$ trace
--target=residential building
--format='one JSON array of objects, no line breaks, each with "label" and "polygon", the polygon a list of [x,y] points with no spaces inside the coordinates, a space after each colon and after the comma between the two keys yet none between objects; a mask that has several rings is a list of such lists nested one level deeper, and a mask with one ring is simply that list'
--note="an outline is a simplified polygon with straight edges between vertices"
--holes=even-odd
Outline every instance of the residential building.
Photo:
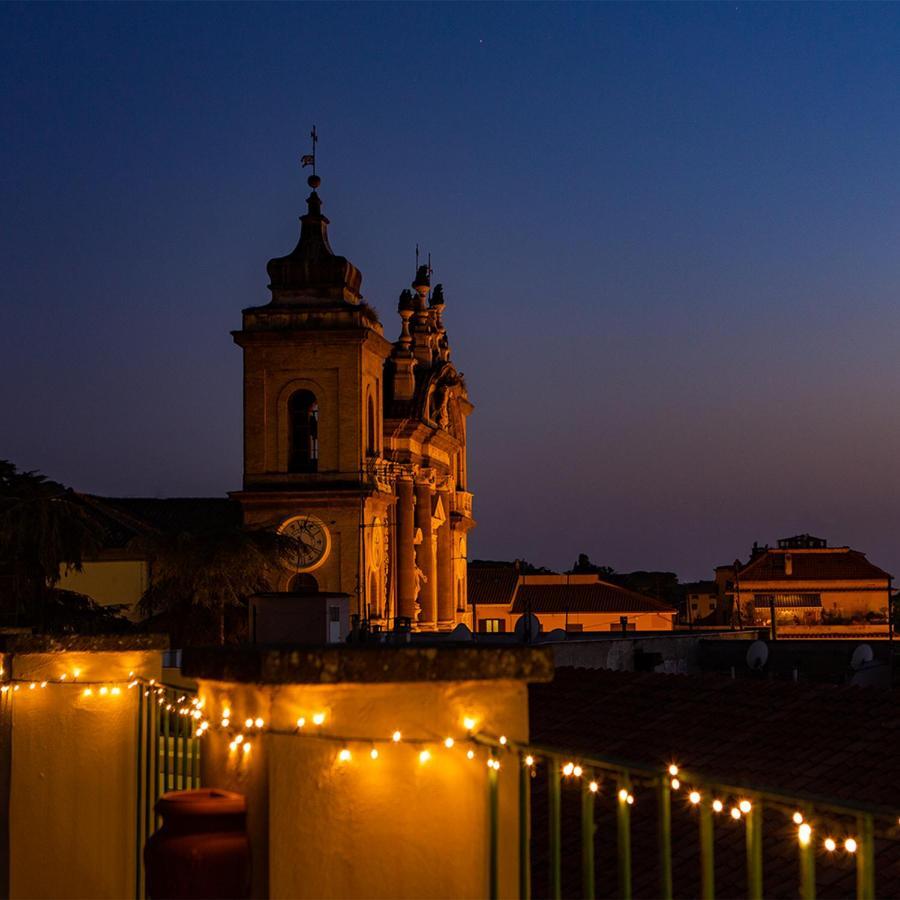
[{"label": "residential building", "polygon": [[530,574],[522,572],[518,564],[480,563],[474,562],[468,566],[468,592],[474,626],[481,633],[503,633],[512,631],[520,617],[530,614],[536,615],[544,632],[560,629],[570,632],[650,631],[667,631],[673,629],[677,609],[662,602],[602,579],[596,574]]},{"label": "residential building", "polygon": [[776,548],[754,546],[748,563],[716,568],[717,582],[727,593],[735,620],[744,624],[770,624],[774,610],[776,624],[830,624],[886,618],[888,609],[892,576],[866,558],[866,554],[848,547],[829,547],[826,540],[805,534],[779,540]]}]

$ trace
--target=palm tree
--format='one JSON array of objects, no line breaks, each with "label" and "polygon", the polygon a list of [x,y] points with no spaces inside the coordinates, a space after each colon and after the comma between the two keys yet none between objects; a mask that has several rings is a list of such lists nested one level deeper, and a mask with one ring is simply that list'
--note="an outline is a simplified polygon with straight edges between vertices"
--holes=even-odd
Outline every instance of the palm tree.
[{"label": "palm tree", "polygon": [[224,522],[203,532],[160,534],[144,539],[143,544],[154,570],[153,582],[140,600],[140,609],[145,616],[161,616],[178,644],[208,641],[211,632],[215,632],[218,645],[226,642],[226,619],[229,613],[246,609],[248,599],[252,594],[271,589],[272,577],[283,567],[282,558],[297,551],[294,538],[269,530],[252,530]]},{"label": "palm tree", "polygon": [[34,471],[20,472],[10,461],[0,460],[0,571],[14,602],[17,620],[24,614],[25,619],[45,630],[53,624],[47,615],[66,602],[66,596],[55,596],[57,584],[66,570],[81,571],[84,559],[96,554],[101,546],[103,529],[74,491]]}]

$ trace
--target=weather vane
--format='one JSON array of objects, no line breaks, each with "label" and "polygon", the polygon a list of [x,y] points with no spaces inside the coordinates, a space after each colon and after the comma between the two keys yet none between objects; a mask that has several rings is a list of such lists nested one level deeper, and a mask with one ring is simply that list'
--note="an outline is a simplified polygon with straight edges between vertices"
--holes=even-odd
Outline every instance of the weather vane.
[{"label": "weather vane", "polygon": [[315,187],[318,185],[312,185],[312,179],[318,180],[316,169],[316,146],[318,139],[315,124],[310,134],[312,142],[312,153],[301,156],[301,169],[311,164],[313,171],[310,181],[311,186]]}]

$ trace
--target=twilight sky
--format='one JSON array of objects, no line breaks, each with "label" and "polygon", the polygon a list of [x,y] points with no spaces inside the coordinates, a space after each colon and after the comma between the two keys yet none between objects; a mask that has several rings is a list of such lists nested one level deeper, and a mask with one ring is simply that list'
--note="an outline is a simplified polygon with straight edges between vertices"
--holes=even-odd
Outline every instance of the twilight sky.
[{"label": "twilight sky", "polygon": [[900,575],[900,5],[849,4],[459,5],[52,4],[0,5],[0,267],[0,455],[90,492],[130,495],[213,495],[241,487],[241,355],[229,336],[243,307],[267,301],[265,261],[294,247],[307,190],[298,163],[312,122],[320,129],[319,168],[333,247],[363,270],[363,294],[379,309],[390,339],[397,336],[396,297],[412,278],[415,241],[433,253],[436,276],[445,286],[451,345],[477,408],[470,422],[470,469],[478,520],[469,555],[569,566],[579,551],[618,569],[664,568],[695,579],[761,543],[806,530],[865,551],[873,561]]}]

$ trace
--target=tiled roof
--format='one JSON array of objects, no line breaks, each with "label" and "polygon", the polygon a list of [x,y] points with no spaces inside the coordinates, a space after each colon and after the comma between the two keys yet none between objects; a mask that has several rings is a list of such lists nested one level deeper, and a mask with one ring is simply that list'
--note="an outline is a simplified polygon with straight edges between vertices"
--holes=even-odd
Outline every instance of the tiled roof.
[{"label": "tiled roof", "polygon": [[467,594],[469,604],[507,604],[511,603],[518,579],[518,570],[514,564],[504,565],[477,565],[473,564],[468,566]]},{"label": "tiled roof", "polygon": [[[805,581],[812,580],[857,580],[888,579],[889,574],[869,561],[863,553],[846,548],[815,550],[768,550],[739,571],[740,581],[767,580]],[[785,575],[785,558],[788,554],[792,558],[792,574]]]},{"label": "tiled roof", "polygon": [[520,586],[516,594],[512,613],[523,613],[527,610],[534,613],[576,613],[587,612],[610,613],[658,613],[671,614],[675,612],[674,608],[654,599],[616,585],[604,582],[589,584],[544,584],[530,585],[526,582]]},{"label": "tiled roof", "polygon": [[176,533],[181,532],[202,532],[221,526],[238,525],[241,521],[241,513],[239,505],[229,498],[159,498],[103,497],[81,494],[81,499],[90,507],[93,514],[100,522],[106,534],[105,546],[109,548],[123,548],[136,536],[150,532]]},{"label": "tiled roof", "polygon": [[[553,683],[529,686],[531,740],[581,754],[617,758],[663,770],[673,760],[712,779],[900,808],[900,706],[896,692],[876,689],[787,683],[763,680],[625,673],[598,670],[558,669]],[[770,808],[764,814],[764,897],[795,898],[798,894],[796,837],[784,812]],[[696,813],[685,803],[683,793],[673,795],[672,814],[673,877],[676,897],[698,897],[700,865]],[[638,789],[633,813],[634,897],[658,897],[655,795],[649,788]],[[715,825],[716,896],[746,896],[743,824],[718,816]],[[603,783],[597,804],[597,882],[600,896],[616,897],[614,787]],[[563,896],[580,896],[579,791],[572,787],[563,789]],[[546,791],[540,771],[533,793],[532,841],[534,897],[547,896]],[[876,847],[877,897],[900,896],[900,836],[894,819],[880,825],[890,829]],[[817,858],[818,897],[845,897],[854,895],[854,866],[846,853]]]}]

